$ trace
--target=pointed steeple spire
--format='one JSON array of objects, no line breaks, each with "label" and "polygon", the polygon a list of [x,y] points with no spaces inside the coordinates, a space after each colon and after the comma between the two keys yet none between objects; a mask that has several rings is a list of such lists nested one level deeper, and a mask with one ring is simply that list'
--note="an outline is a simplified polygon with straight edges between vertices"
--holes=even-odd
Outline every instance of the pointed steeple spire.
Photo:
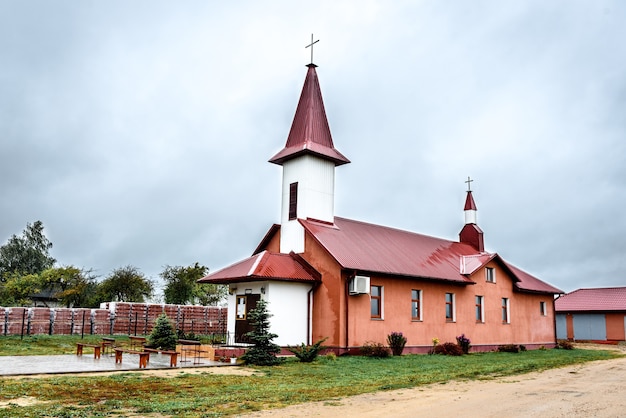
[{"label": "pointed steeple spire", "polygon": [[320,87],[316,71],[316,64],[307,64],[308,71],[300,98],[285,147],[268,161],[282,166],[286,161],[305,154],[311,154],[326,160],[332,161],[337,166],[351,162],[334,147],[333,142],[324,106]]},{"label": "pointed steeple spire", "polygon": [[465,224],[459,235],[460,239],[460,242],[470,244],[480,252],[484,252],[484,246],[483,231],[477,226],[477,207],[474,201],[470,185],[472,181],[468,176],[467,184],[468,182],[468,189],[464,208]]},{"label": "pointed steeple spire", "polygon": [[465,218],[465,224],[477,224],[477,208],[473,198],[471,190],[468,190],[467,193],[466,200],[464,208]]}]

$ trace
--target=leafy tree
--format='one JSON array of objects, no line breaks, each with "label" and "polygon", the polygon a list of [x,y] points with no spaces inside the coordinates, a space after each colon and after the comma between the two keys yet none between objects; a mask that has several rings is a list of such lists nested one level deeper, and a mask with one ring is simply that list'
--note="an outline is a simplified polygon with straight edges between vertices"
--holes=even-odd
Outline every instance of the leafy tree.
[{"label": "leafy tree", "polygon": [[248,315],[252,329],[253,330],[245,334],[254,345],[241,357],[246,364],[259,365],[275,365],[281,363],[282,359],[277,357],[281,350],[279,346],[272,341],[277,335],[270,332],[270,324],[269,319],[272,315],[268,311],[267,306],[267,302],[263,300],[259,300],[255,309],[251,310]]},{"label": "leafy tree", "polygon": [[164,294],[165,303],[178,304],[191,304],[198,303],[204,305],[216,305],[224,298],[227,292],[227,287],[223,285],[207,284],[200,284],[196,281],[205,276],[208,272],[208,268],[204,266],[200,265],[196,262],[193,266],[186,267],[178,266],[172,267],[167,265],[159,276],[165,281]]},{"label": "leafy tree", "polygon": [[196,300],[198,304],[206,306],[213,306],[217,305],[224,300],[228,292],[228,286],[224,285],[209,283],[196,283],[195,294]]},{"label": "leafy tree", "polygon": [[95,297],[98,285],[90,271],[84,271],[73,266],[65,266],[67,267],[52,268],[45,270],[41,275],[42,281],[45,287],[50,288],[54,291],[54,296],[59,299],[62,304],[68,308],[73,307],[98,307],[98,302]]},{"label": "leafy tree", "polygon": [[165,281],[164,294],[165,303],[176,304],[184,304],[193,303],[195,298],[194,292],[197,285],[196,281],[200,278],[204,277],[208,269],[204,266],[199,265],[196,261],[195,265],[189,267],[177,266],[166,266],[159,276]]},{"label": "leafy tree", "polygon": [[4,283],[0,283],[0,304],[7,306],[29,306],[32,302],[31,296],[34,294],[40,293],[43,287],[42,281],[39,275],[35,274],[30,274],[24,275],[17,273],[6,273]]},{"label": "leafy tree", "polygon": [[148,338],[148,346],[152,348],[166,350],[175,350],[177,342],[177,334],[168,317],[163,312],[156,320],[154,328]]},{"label": "leafy tree", "polygon": [[12,273],[18,273],[23,275],[38,274],[47,269],[53,266],[56,260],[49,255],[49,251],[53,245],[45,235],[42,221],[35,221],[32,225],[28,224],[20,236],[12,235],[6,244],[0,248],[0,280],[6,280],[6,275]]},{"label": "leafy tree", "polygon": [[138,268],[129,265],[129,266],[119,268],[114,270],[106,279],[102,281],[98,287],[98,299],[102,301],[135,302],[143,302],[153,294],[154,288],[153,283],[140,272]]}]

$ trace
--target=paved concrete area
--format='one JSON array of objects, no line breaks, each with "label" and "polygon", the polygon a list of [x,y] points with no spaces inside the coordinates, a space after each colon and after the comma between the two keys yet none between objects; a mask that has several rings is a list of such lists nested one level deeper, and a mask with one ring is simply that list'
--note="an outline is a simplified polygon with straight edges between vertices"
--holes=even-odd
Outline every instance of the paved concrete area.
[{"label": "paved concrete area", "polygon": [[[139,368],[139,355],[124,353],[122,363],[116,365],[114,356],[103,354],[100,359],[94,359],[94,354],[86,349],[82,357],[74,354],[46,356],[0,356],[0,376],[12,376],[42,374],[53,374],[95,372],[128,371],[135,371],[144,370]],[[170,355],[151,353],[147,369],[170,369]],[[181,362],[179,357],[178,369],[189,367],[205,367],[228,366],[229,364],[217,362],[202,358],[199,363],[194,362],[192,358],[185,362]]]}]

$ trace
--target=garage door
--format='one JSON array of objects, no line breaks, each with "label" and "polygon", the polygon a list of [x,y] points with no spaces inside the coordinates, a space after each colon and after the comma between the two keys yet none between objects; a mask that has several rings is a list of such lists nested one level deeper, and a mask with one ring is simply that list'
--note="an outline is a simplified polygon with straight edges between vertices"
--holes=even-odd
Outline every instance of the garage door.
[{"label": "garage door", "polygon": [[566,316],[565,314],[557,314],[556,317],[556,327],[557,339],[567,339],[567,335]]},{"label": "garage door", "polygon": [[573,314],[574,338],[576,340],[606,340],[606,322],[604,314]]}]

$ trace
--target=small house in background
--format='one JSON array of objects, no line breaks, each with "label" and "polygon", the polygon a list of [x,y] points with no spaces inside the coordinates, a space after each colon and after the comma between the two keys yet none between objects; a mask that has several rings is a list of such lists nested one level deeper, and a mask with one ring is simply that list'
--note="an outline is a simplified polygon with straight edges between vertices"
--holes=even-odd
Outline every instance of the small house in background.
[{"label": "small house in background", "polygon": [[626,287],[613,287],[609,288],[599,288],[579,289],[567,294],[563,295],[556,299],[555,303],[557,326],[557,338],[579,341],[585,340],[614,342],[626,340]]},{"label": "small house in background", "polygon": [[33,307],[46,307],[51,308],[62,307],[61,302],[57,296],[61,291],[55,287],[48,287],[43,289],[39,292],[29,295],[29,297],[32,301]]},{"label": "small house in background", "polygon": [[[465,222],[456,241],[335,216],[334,207],[336,168],[351,162],[334,147],[324,107],[315,64],[309,64],[305,82],[285,146],[268,161],[282,167],[282,186],[281,223],[272,225],[250,257],[202,278],[199,283],[229,284],[228,313],[228,331],[233,343],[247,343],[246,334],[250,329],[248,315],[260,299],[267,301],[271,317],[271,332],[278,335],[276,343],[283,346],[315,342],[326,337],[325,345],[338,353],[352,352],[371,342],[386,344],[387,336],[393,332],[402,332],[407,339],[405,352],[428,352],[434,338],[442,342],[453,342],[462,334],[470,338],[474,350],[490,350],[505,344],[523,344],[529,348],[550,347],[556,344],[554,296],[563,292],[507,262],[498,254],[485,251],[482,232],[476,221],[477,208],[471,191],[468,187],[464,209]],[[380,202],[379,211],[394,202]]]}]

